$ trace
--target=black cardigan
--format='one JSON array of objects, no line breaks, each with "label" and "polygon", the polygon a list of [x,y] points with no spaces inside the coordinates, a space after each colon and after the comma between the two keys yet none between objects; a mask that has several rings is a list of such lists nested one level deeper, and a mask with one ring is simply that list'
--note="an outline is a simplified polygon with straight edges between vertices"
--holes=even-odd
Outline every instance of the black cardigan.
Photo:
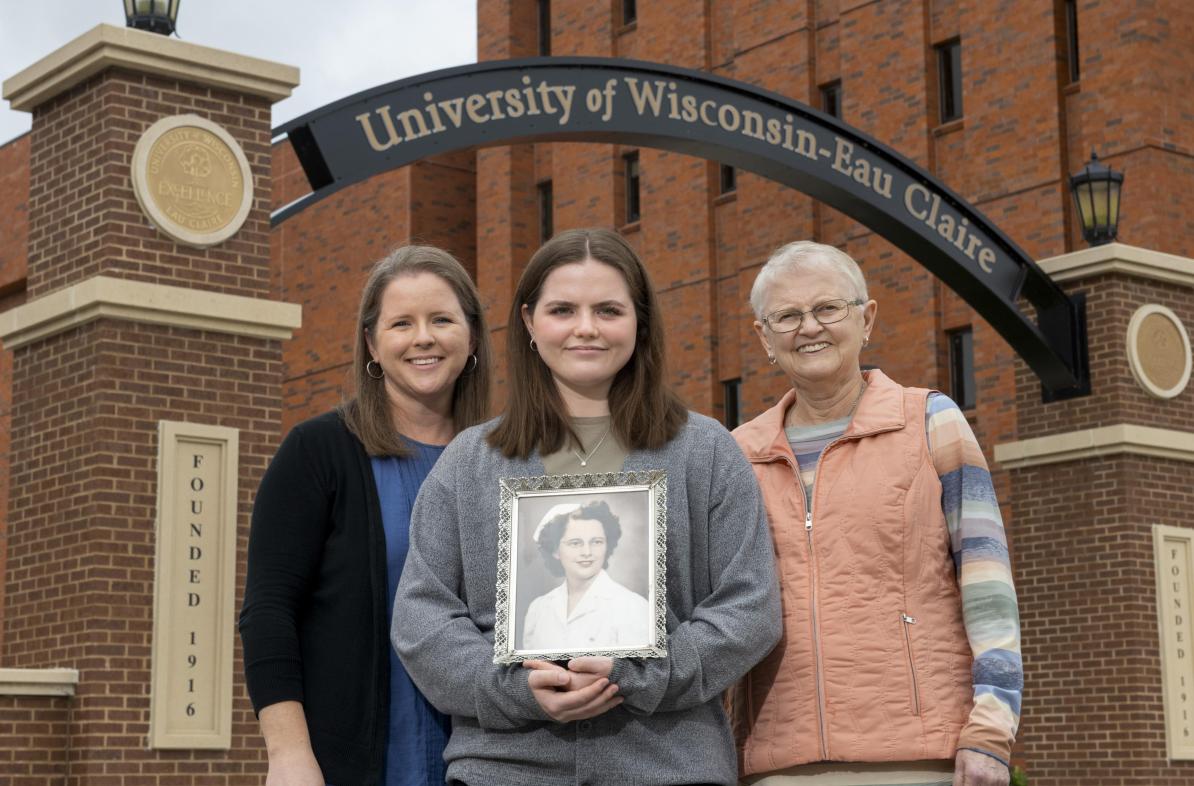
[{"label": "black cardigan", "polygon": [[312,745],[326,781],[341,786],[377,784],[381,778],[388,727],[389,691],[389,630],[384,529],[369,456],[337,412],[329,412],[297,425],[287,436],[263,476],[253,508],[244,603],[239,618],[247,686],[254,710],[291,699],[303,703]]}]

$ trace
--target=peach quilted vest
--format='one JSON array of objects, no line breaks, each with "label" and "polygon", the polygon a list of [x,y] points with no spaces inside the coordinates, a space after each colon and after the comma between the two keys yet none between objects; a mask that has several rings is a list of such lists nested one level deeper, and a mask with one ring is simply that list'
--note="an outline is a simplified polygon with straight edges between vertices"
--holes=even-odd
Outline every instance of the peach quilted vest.
[{"label": "peach quilted vest", "polygon": [[810,518],[793,455],[783,430],[783,416],[796,397],[792,390],[779,404],[734,432],[760,483],[777,553],[785,632],[778,646],[733,689],[729,698],[743,776],[822,760],[871,762],[953,758],[972,704],[971,653],[962,620],[961,602],[940,498],[941,486],[927,449],[924,414],[928,390],[903,388],[877,371],[868,371],[868,386],[844,436],[827,446],[818,467]]}]

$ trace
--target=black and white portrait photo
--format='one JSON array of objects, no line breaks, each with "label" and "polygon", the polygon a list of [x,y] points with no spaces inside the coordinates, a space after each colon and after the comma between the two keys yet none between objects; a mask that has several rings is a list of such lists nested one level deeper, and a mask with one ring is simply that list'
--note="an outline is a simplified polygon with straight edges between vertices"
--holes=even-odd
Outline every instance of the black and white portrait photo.
[{"label": "black and white portrait photo", "polygon": [[[657,599],[663,591],[662,565],[663,525],[656,502],[664,487],[662,477],[653,482],[594,487],[512,490],[508,521],[503,507],[502,541],[508,547],[504,559],[508,571],[499,570],[499,601],[496,658],[504,663],[528,659],[564,659],[584,654],[601,654],[617,657],[651,657],[662,651]],[[575,482],[603,476],[575,476]]]}]

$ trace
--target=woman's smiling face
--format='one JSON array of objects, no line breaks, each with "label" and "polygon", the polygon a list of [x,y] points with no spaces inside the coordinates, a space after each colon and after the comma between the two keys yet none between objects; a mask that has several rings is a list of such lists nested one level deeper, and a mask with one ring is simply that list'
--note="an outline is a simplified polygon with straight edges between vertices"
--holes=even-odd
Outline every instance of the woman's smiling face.
[{"label": "woman's smiling face", "polygon": [[[774,332],[764,321],[755,321],[755,329],[764,348],[798,389],[833,382],[845,382],[858,371],[861,349],[874,324],[876,306],[874,300],[855,306],[858,296],[847,274],[827,265],[816,264],[801,267],[776,281],[767,292],[763,312],[771,320],[786,312],[803,311],[798,327],[788,332]],[[822,326],[813,316],[813,310],[829,301],[847,301],[848,313],[839,321]]]},{"label": "woman's smiling face", "polygon": [[377,323],[372,333],[366,335],[370,355],[381,367],[388,396],[392,404],[401,408],[415,404],[439,410],[449,406],[455,382],[466,365],[472,344],[468,323],[457,297],[449,284],[434,273],[421,272],[398,277],[389,283],[382,294]]},{"label": "woman's smiling face", "polygon": [[593,578],[604,568],[607,550],[605,530],[601,522],[593,519],[570,519],[566,526],[554,556],[559,560],[565,575],[569,581],[585,581]]}]

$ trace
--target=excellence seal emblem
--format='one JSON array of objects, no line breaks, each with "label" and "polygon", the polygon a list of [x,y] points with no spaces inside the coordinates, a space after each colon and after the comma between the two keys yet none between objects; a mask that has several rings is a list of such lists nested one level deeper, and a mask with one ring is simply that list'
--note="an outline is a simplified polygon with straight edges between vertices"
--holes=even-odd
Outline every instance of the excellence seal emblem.
[{"label": "excellence seal emblem", "polygon": [[1157,398],[1166,399],[1175,397],[1185,390],[1191,376],[1192,356],[1190,339],[1185,327],[1179,318],[1170,308],[1157,304],[1147,304],[1137,309],[1129,323],[1127,342],[1129,365],[1134,376],[1142,388]]},{"label": "excellence seal emblem", "polygon": [[180,243],[201,247],[217,245],[235,234],[244,223],[252,203],[253,191],[252,175],[245,154],[228,132],[216,124],[196,115],[180,115],[159,120],[144,133],[133,152],[132,178],[135,195],[143,211],[162,232]]}]

